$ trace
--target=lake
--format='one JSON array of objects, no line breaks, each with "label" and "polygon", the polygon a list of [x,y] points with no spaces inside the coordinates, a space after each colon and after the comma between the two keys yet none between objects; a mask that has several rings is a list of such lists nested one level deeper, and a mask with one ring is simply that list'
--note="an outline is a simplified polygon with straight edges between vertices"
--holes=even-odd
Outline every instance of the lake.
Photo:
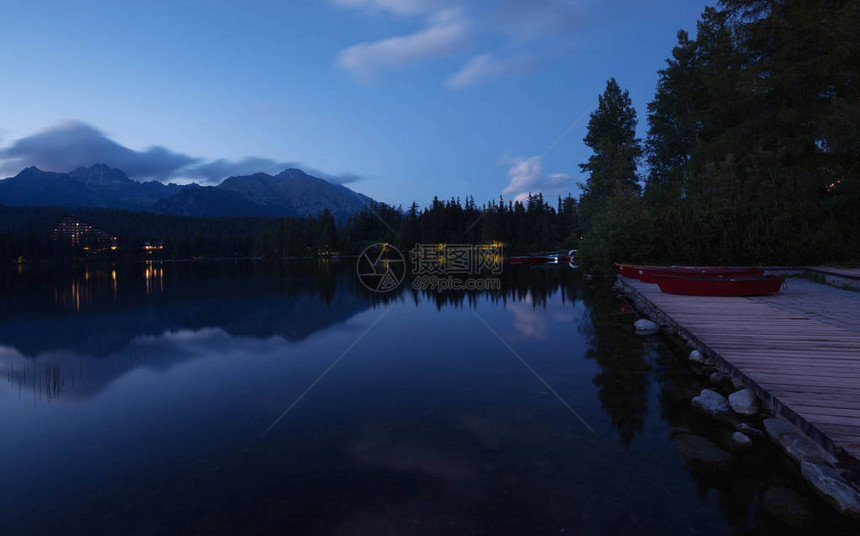
[{"label": "lake", "polygon": [[354,259],[267,264],[248,261],[140,263],[50,270],[36,266],[17,266],[0,275],[0,363],[6,379],[0,390],[0,528],[7,534],[786,534],[791,529],[761,512],[761,496],[771,486],[787,486],[810,499],[820,531],[841,532],[851,529],[815,500],[765,439],[727,471],[691,464],[676,452],[672,434],[684,428],[716,441],[722,430],[689,410],[689,399],[702,387],[683,362],[684,350],[659,336],[639,337],[630,328],[636,317],[605,282],[584,282],[578,270],[566,267],[504,267],[501,290],[439,293],[413,290],[407,282],[385,295],[367,291],[356,277]]}]

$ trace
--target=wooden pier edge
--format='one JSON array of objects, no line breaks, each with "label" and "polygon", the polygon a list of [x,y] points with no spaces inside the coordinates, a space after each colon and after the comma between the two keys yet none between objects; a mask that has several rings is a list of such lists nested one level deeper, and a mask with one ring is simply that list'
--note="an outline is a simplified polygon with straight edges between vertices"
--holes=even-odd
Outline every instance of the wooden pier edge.
[{"label": "wooden pier edge", "polygon": [[762,402],[772,414],[781,416],[842,462],[854,459],[852,455],[838,445],[828,436],[779,400],[779,399],[743,373],[706,343],[694,335],[682,325],[652,302],[635,288],[624,281],[623,277],[619,275],[616,279],[616,284],[624,294],[632,300],[637,310],[649,317],[652,321],[669,330],[673,334],[686,341],[705,356],[717,363],[717,368],[726,373],[752,391]]}]

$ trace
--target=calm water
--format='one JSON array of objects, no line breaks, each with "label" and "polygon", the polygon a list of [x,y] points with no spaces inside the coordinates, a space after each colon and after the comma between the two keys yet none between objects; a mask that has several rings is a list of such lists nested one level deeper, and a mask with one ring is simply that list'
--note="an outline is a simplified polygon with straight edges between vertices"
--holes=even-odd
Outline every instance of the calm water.
[{"label": "calm water", "polygon": [[[785,485],[807,492],[765,443],[728,474],[686,464],[673,448],[671,426],[684,426],[713,439],[723,432],[689,413],[688,399],[699,386],[659,337],[639,338],[630,333],[634,318],[607,287],[582,281],[576,269],[506,269],[501,292],[420,294],[408,289],[382,296],[366,292],[354,276],[352,263],[299,263],[281,266],[232,262],[102,266],[56,273],[31,267],[3,274],[0,283],[0,365],[6,375],[0,393],[0,528],[3,534],[562,534],[783,534],[787,528],[765,519],[757,505],[768,485]],[[483,324],[481,318],[567,402],[572,412]],[[817,503],[813,503],[824,528],[845,529]]]}]

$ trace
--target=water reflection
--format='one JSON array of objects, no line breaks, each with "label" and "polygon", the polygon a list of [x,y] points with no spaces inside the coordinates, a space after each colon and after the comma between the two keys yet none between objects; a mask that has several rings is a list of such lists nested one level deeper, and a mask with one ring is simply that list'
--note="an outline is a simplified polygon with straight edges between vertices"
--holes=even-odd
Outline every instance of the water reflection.
[{"label": "water reflection", "polygon": [[[10,533],[57,533],[71,520],[83,533],[350,533],[489,533],[783,533],[784,526],[763,521],[757,506],[769,485],[796,487],[796,477],[749,453],[728,473],[685,464],[673,450],[671,426],[718,440],[719,429],[689,411],[689,398],[701,387],[661,340],[633,335],[631,311],[603,285],[581,283],[577,271],[566,269],[505,269],[501,291],[438,293],[413,290],[408,280],[393,294],[368,292],[355,277],[353,262],[265,264],[231,263],[148,263],[84,268],[76,273],[17,268],[0,276],[0,366],[8,380],[0,391],[0,427],[16,432],[0,435],[0,512]],[[385,310],[391,313],[264,439],[260,435]],[[478,312],[598,433],[590,434],[468,310]],[[828,529],[843,527],[816,509]]]},{"label": "water reflection", "polygon": [[610,415],[613,426],[618,432],[622,445],[629,446],[637,434],[642,430],[648,410],[652,366],[649,361],[655,357],[653,349],[646,346],[644,350],[631,328],[632,322],[630,316],[619,310],[618,301],[593,286],[586,286],[580,295],[587,308],[588,314],[580,318],[578,329],[590,344],[585,357],[597,361],[602,371],[593,380],[598,389],[598,397],[605,411]]},{"label": "water reflection", "polygon": [[[164,272],[164,268],[162,263],[154,263],[151,261],[147,261],[145,270],[144,271],[144,276],[146,287],[146,294],[163,294],[164,290],[164,282],[163,278]],[[115,270],[113,272],[115,275]]]}]

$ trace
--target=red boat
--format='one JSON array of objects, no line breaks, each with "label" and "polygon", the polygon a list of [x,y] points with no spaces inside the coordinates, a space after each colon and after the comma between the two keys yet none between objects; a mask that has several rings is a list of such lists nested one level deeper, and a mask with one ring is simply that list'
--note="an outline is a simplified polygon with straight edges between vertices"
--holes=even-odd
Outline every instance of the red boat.
[{"label": "red boat", "polygon": [[662,276],[705,277],[756,277],[763,276],[764,271],[758,268],[746,267],[641,267],[639,278],[642,282],[654,283],[658,282],[657,277]]},{"label": "red boat", "polygon": [[785,280],[784,276],[749,276],[727,277],[711,277],[676,275],[658,275],[654,276],[660,289],[663,293],[693,296],[719,296],[724,297],[751,296],[778,293]]},{"label": "red boat", "polygon": [[632,265],[615,263],[615,265],[619,272],[623,277],[638,278],[638,272],[635,266],[636,265]]},{"label": "red boat", "polygon": [[649,283],[656,283],[658,275],[673,275],[691,277],[746,277],[761,276],[765,273],[761,268],[747,267],[698,266],[688,266],[684,267],[672,266],[626,265],[616,264],[622,276],[636,278]]},{"label": "red boat", "polygon": [[528,265],[539,264],[543,264],[549,262],[548,258],[541,256],[516,256],[507,258],[510,264],[524,264]]}]

